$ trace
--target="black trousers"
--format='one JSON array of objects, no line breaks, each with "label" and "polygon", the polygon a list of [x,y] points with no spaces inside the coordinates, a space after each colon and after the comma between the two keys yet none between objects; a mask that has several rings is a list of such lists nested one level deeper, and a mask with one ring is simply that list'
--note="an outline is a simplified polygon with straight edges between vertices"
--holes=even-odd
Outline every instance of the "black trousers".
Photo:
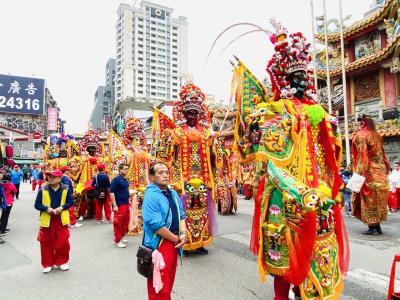
[{"label": "black trousers", "polygon": [[20,183],[16,184],[14,184],[17,190],[16,195],[15,193],[16,199],[19,199]]},{"label": "black trousers", "polygon": [[7,208],[3,210],[0,218],[0,233],[5,233],[5,231],[7,227],[9,216],[12,208],[12,204],[11,206],[7,206]]}]

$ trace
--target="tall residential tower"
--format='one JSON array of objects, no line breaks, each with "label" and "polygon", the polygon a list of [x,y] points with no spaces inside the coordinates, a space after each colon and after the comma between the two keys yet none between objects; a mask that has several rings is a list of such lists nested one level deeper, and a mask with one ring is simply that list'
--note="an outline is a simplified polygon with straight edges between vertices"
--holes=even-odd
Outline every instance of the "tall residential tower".
[{"label": "tall residential tower", "polygon": [[117,38],[115,90],[116,109],[123,113],[121,104],[127,101],[131,105],[122,105],[125,108],[137,109],[165,101],[177,99],[179,91],[183,78],[187,76],[188,68],[188,25],[186,17],[172,18],[173,10],[174,9],[146,1],[142,1],[138,8],[125,4],[120,4],[118,11],[118,18],[116,26]]}]

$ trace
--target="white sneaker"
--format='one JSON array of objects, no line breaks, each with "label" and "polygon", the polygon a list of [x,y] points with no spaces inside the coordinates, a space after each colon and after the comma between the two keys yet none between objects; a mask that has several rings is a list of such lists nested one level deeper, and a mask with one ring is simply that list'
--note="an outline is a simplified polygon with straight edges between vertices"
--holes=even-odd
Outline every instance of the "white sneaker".
[{"label": "white sneaker", "polygon": [[62,271],[66,271],[70,269],[68,268],[70,268],[68,264],[66,263],[67,264],[63,264],[59,266],[59,269]]},{"label": "white sneaker", "polygon": [[83,221],[83,216],[80,216],[78,220],[79,221]]},{"label": "white sneaker", "polygon": [[43,268],[43,272],[44,274],[48,273],[52,271],[52,267],[45,267],[47,268]]},{"label": "white sneaker", "polygon": [[118,243],[114,243],[114,246],[118,248],[126,248],[126,244],[125,244],[121,241]]},{"label": "white sneaker", "polygon": [[127,242],[128,244],[128,241],[125,237],[123,240],[122,238],[122,242],[126,244]]},{"label": "white sneaker", "polygon": [[70,224],[69,227],[71,229],[75,228],[75,224]]},{"label": "white sneaker", "polygon": [[106,224],[110,224],[112,222],[109,220],[105,220],[104,223]]},{"label": "white sneaker", "polygon": [[74,228],[79,228],[83,226],[84,225],[80,223],[76,223],[74,226],[76,227]]}]

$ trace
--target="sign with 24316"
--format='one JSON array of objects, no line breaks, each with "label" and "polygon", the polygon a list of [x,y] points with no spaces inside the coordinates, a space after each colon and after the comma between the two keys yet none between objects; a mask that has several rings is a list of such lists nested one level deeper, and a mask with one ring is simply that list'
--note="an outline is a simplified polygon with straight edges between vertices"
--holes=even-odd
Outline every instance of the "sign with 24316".
[{"label": "sign with 24316", "polygon": [[9,75],[4,75],[0,74],[0,112],[16,113],[40,115],[44,114],[45,104],[45,80],[36,78],[32,78]]}]

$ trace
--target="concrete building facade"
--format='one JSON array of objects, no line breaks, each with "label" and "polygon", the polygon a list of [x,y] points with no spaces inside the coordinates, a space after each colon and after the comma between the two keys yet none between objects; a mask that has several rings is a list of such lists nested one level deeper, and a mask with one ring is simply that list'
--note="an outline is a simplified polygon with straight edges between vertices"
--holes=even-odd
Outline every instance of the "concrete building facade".
[{"label": "concrete building facade", "polygon": [[145,1],[142,1],[138,8],[125,4],[120,4],[118,11],[118,17],[116,27],[117,38],[116,43],[116,68],[115,89],[116,109],[123,113],[120,108],[120,103],[126,101],[133,102],[131,108],[135,109],[135,103],[144,103],[152,105],[168,100],[173,100],[178,98],[179,89],[183,81],[188,75],[188,23],[185,17],[174,18],[172,8]]},{"label": "concrete building facade", "polygon": [[94,96],[94,104],[92,112],[90,117],[89,124],[94,130],[103,131],[110,127],[113,113],[114,102],[115,96],[115,59],[110,58],[106,64],[105,77],[105,86],[98,86]]}]

